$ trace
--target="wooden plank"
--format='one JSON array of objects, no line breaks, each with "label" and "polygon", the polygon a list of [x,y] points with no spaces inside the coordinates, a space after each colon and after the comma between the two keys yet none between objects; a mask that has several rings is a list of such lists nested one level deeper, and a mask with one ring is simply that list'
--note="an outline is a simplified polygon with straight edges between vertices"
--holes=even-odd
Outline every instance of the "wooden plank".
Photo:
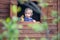
[{"label": "wooden plank", "polygon": [[[20,34],[19,38],[20,37],[24,37],[28,36],[30,38],[35,37],[33,38],[39,37],[37,38],[42,37],[46,37],[46,34]],[[53,34],[50,34],[49,37],[53,37]],[[54,35],[56,35],[55,33]]]},{"label": "wooden plank", "polygon": [[[36,32],[33,30],[19,30],[21,34],[46,34],[46,31],[40,32]],[[49,34],[57,34],[57,30],[55,29],[56,30],[52,29],[50,31],[49,29]]]},{"label": "wooden plank", "polygon": [[9,0],[5,1],[7,0],[0,0],[0,4],[9,4],[11,2]]},{"label": "wooden plank", "polygon": [[[20,24],[24,26],[23,30],[24,29],[32,29],[26,25],[31,24],[35,24],[32,22],[20,22],[17,24],[21,25]],[[48,24],[50,28],[50,25],[52,27],[56,27],[58,25],[54,24],[49,24],[51,23]],[[38,23],[39,25],[39,22],[35,22]]]},{"label": "wooden plank", "polygon": [[[39,34],[40,32],[36,33],[34,30],[31,30],[33,29],[27,26],[28,23],[25,22],[25,24],[23,28],[21,29],[20,30],[18,26],[18,28],[21,34],[23,33],[24,35],[24,33],[27,34],[34,34],[32,33],[36,34]],[[50,32],[48,33],[53,34],[57,34],[57,25],[55,24],[49,24],[49,30]],[[46,33],[46,29],[44,32],[41,32],[43,34]],[[22,24],[23,26],[23,23]]]},{"label": "wooden plank", "polygon": [[[58,0],[58,14],[60,17],[60,0]],[[60,33],[60,21],[58,24],[58,33]]]},{"label": "wooden plank", "polygon": [[0,16],[4,17],[2,16],[8,16],[10,14],[0,14]]},{"label": "wooden plank", "polygon": [[[37,0],[30,0],[33,1],[39,1]],[[27,0],[22,0],[25,1]]]},{"label": "wooden plank", "polygon": [[9,5],[4,4],[0,4],[0,9],[9,9]]},{"label": "wooden plank", "polygon": [[5,2],[3,1],[10,1],[8,0],[0,0],[1,1]]},{"label": "wooden plank", "polygon": [[11,0],[0,0],[0,4],[2,2],[9,2]]},{"label": "wooden plank", "polygon": [[0,13],[5,12],[9,12],[9,9],[0,9]]},{"label": "wooden plank", "polygon": [[7,15],[9,15],[9,12],[4,13],[3,11],[1,14],[0,12],[0,16]]},{"label": "wooden plank", "polygon": [[0,16],[0,19],[5,19],[10,16],[8,15],[3,15],[5,16]]}]

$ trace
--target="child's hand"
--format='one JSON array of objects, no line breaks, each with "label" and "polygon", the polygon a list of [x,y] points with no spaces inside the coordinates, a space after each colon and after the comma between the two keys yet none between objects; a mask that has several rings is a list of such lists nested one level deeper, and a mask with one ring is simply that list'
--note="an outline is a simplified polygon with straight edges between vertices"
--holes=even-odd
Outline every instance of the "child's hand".
[{"label": "child's hand", "polygon": [[33,20],[33,22],[36,22],[36,20]]}]

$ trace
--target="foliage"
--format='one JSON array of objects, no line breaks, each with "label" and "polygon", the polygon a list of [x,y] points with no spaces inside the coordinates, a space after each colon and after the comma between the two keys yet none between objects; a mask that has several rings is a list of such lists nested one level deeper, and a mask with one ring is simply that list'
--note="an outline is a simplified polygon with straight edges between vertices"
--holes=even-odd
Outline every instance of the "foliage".
[{"label": "foliage", "polygon": [[60,16],[59,16],[53,20],[52,21],[53,25],[54,24],[60,23]]},{"label": "foliage", "polygon": [[48,6],[48,3],[40,3],[39,5],[43,8]]},{"label": "foliage", "polygon": [[44,23],[45,22],[47,21],[47,16],[43,16],[42,18]]},{"label": "foliage", "polygon": [[30,39],[33,40],[37,40],[34,38]]},{"label": "foliage", "polygon": [[[17,17],[13,17],[11,20],[9,17],[7,19],[2,21],[3,20],[0,20],[4,25],[4,30],[8,30],[6,31],[5,31],[1,34],[0,35],[0,40],[3,40],[3,37],[6,37],[7,39],[8,40],[18,40],[19,31],[18,31],[17,27],[18,26],[20,26],[18,28],[22,28],[21,29],[23,28],[22,25],[19,25],[17,24],[18,18]],[[37,24],[39,23],[29,24],[27,25],[32,28],[35,32],[42,32],[48,29],[48,25],[46,21],[47,17],[45,15],[43,18],[44,22]],[[52,11],[51,14],[52,17],[56,17],[53,21],[53,23],[57,23],[60,22],[60,17],[59,15],[57,19],[57,11]],[[18,12],[21,11],[21,6],[20,8],[19,6],[17,10],[17,7],[16,5],[13,5],[12,8],[13,13],[16,13],[17,11],[18,10]],[[40,6],[43,7],[47,7],[48,5],[48,3],[43,3],[43,0],[40,0],[38,1]],[[60,38],[57,37],[60,37],[60,34],[54,36],[53,35],[52,40],[56,40],[59,39],[60,40]],[[34,40],[36,39],[31,39],[27,36],[24,40]],[[25,2],[22,0],[17,0],[22,4]],[[42,38],[39,40],[48,40],[46,38]],[[25,0],[27,1],[29,0]],[[40,2],[39,3],[39,1],[40,1]],[[34,4],[34,6],[35,6],[35,5]],[[40,11],[40,10],[39,9],[39,11]]]},{"label": "foliage", "polygon": [[47,38],[40,38],[40,40],[47,40]]},{"label": "foliage", "polygon": [[49,4],[43,1],[45,0],[38,0],[39,5],[43,8],[47,7],[48,5]]},{"label": "foliage", "polygon": [[30,39],[27,35],[26,38],[23,40],[30,40]]},{"label": "foliage", "polygon": [[51,11],[51,16],[54,17],[58,18],[57,17],[58,15],[57,14],[58,12],[54,10]]},{"label": "foliage", "polygon": [[9,23],[11,20],[9,17],[6,19],[6,23]]},{"label": "foliage", "polygon": [[27,36],[23,39],[26,40],[37,40],[35,38],[31,38],[31,39]]},{"label": "foliage", "polygon": [[4,39],[3,38],[2,34],[0,34],[0,40]]},{"label": "foliage", "polygon": [[60,22],[60,16],[58,16],[58,12],[54,10],[52,10],[51,15],[51,16],[55,18],[55,19],[52,20],[53,23],[56,24],[59,22]]},{"label": "foliage", "polygon": [[[17,25],[17,21],[16,17],[13,17],[12,20],[10,18],[6,18],[8,19],[2,21],[2,22],[4,25],[5,30],[6,30],[8,31],[4,31],[2,34],[2,36],[7,38],[7,40],[18,40],[18,37],[19,33],[17,27],[18,23]],[[1,37],[0,36],[0,38],[1,38]]]},{"label": "foliage", "polygon": [[54,24],[57,24],[58,23],[58,19],[54,18],[56,19],[52,20],[53,25]]},{"label": "foliage", "polygon": [[17,12],[21,12],[21,9],[23,8],[19,7],[17,8]]},{"label": "foliage", "polygon": [[60,40],[60,33],[57,34],[52,37],[52,40]]},{"label": "foliage", "polygon": [[24,1],[29,1],[27,0],[18,0],[19,3],[24,4]]},{"label": "foliage", "polygon": [[16,5],[12,5],[12,7],[11,8],[13,13],[16,14],[17,12],[17,6]]},{"label": "foliage", "polygon": [[60,16],[58,16],[58,22],[60,22]]},{"label": "foliage", "polygon": [[41,32],[45,30],[47,30],[48,26],[47,23],[43,22],[45,23],[40,24],[42,23],[37,24],[39,23],[29,24],[28,25],[29,27],[33,27],[31,28],[36,32]]}]

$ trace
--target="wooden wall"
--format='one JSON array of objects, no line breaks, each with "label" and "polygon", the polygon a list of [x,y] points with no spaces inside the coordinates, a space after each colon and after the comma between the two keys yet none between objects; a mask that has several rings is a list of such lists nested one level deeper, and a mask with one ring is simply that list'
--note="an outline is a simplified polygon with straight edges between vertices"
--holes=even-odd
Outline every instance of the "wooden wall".
[{"label": "wooden wall", "polygon": [[[52,21],[54,19],[56,19],[51,16],[51,11],[53,10],[58,11],[58,0],[46,0],[43,2],[46,2],[50,5],[48,7],[44,8],[41,9],[43,14],[47,16],[48,17],[47,20],[49,27],[49,36],[50,40],[54,35],[56,35],[58,31],[58,24],[53,24]],[[36,40],[39,40],[40,37],[46,37],[45,34],[46,36],[46,32],[44,33],[36,33],[34,32],[30,29],[26,27],[27,28],[22,29],[22,31],[20,39],[23,40],[25,35],[27,35],[31,38],[36,38]],[[41,20],[43,20],[42,17]]]},{"label": "wooden wall", "polygon": [[[57,2],[58,0],[45,0],[44,2],[47,2],[49,4],[49,6],[45,8],[40,9],[42,10],[43,15],[46,15],[48,18],[47,18],[47,21],[49,26],[49,37],[51,39],[54,35],[56,35],[58,31],[58,25],[57,24],[54,24],[52,22],[53,19],[56,19],[51,16],[51,11],[54,10],[58,11],[57,7],[58,8],[58,2]],[[21,40],[23,40],[25,36],[25,35],[28,35],[28,37],[30,37],[30,38],[36,38],[36,40],[39,40],[39,38],[46,37],[45,35],[46,35],[46,32],[43,33],[35,33],[35,32],[34,33],[32,29],[28,28],[26,26],[24,26],[25,28],[21,29],[22,30],[20,38]],[[41,18],[41,20],[44,20]],[[43,21],[42,21],[43,22]]]},{"label": "wooden wall", "polygon": [[[36,32],[27,26],[27,24],[30,24],[28,23],[24,22],[26,23],[22,22],[24,23],[20,23],[23,24],[24,28],[23,26],[23,29],[21,29],[17,28],[20,30],[20,34],[19,39],[22,40],[27,36],[31,39],[34,39],[39,40],[41,38],[48,37],[46,35],[46,31],[44,31],[40,33],[41,32]],[[53,24],[55,25],[51,24],[49,24],[49,33],[48,38],[51,39],[53,35],[57,34],[57,25]],[[32,22],[31,24],[33,24]]]},{"label": "wooden wall", "polygon": [[[42,8],[42,11],[44,14],[45,15],[48,17],[47,20],[47,21],[49,25],[49,31],[50,29],[49,36],[50,40],[52,36],[53,35],[57,34],[57,30],[60,28],[59,26],[58,28],[59,25],[60,26],[60,24],[59,24],[58,23],[58,27],[57,25],[57,24],[52,24],[52,20],[55,18],[51,17],[51,10],[59,10],[58,11],[59,13],[57,14],[60,14],[60,10],[59,12],[60,8],[60,2],[59,4],[60,0],[45,0],[45,2],[49,3],[49,6],[46,8]],[[10,6],[10,1],[12,1],[16,3],[18,1],[16,0],[0,0],[0,19],[3,18],[4,19],[9,16],[11,12],[10,8],[11,4]],[[23,40],[25,36],[23,35],[27,35],[31,38],[36,38],[38,40],[40,39],[38,38],[45,37],[46,33],[46,32],[41,33],[37,33],[33,32],[33,30],[29,28],[28,28],[25,24],[23,29],[18,29],[23,31],[21,33],[21,36],[18,37],[20,38],[18,39]],[[1,28],[2,30],[1,26],[0,24],[0,30]],[[41,20],[43,20],[42,18]],[[0,31],[1,34],[1,30]],[[57,3],[58,3],[58,4],[57,5]],[[57,9],[57,8],[58,8],[59,9]]]},{"label": "wooden wall", "polygon": [[[5,19],[9,16],[10,12],[10,8],[8,7],[10,7],[9,3],[10,5],[10,1],[8,0],[0,0],[0,19]],[[0,23],[0,34],[2,31],[1,30],[3,25]]]},{"label": "wooden wall", "polygon": [[[56,33],[53,32],[58,32],[58,24],[54,24],[52,22],[53,19],[56,19],[51,16],[51,12],[52,10],[58,11],[58,0],[46,0],[45,2],[49,3],[49,6],[47,8],[42,8],[42,11],[48,18],[47,19],[48,24],[50,25],[49,27],[51,27],[52,26],[53,28],[51,28],[51,30],[50,30],[50,34],[55,35]],[[53,33],[51,33],[52,31]],[[52,24],[52,25],[51,25]],[[54,31],[53,31],[54,30]],[[54,34],[53,33],[54,33]],[[51,37],[52,37],[52,36]]]},{"label": "wooden wall", "polygon": [[10,2],[9,0],[0,0],[0,19],[3,18],[4,19],[9,16],[9,11],[10,7],[9,9],[10,5],[9,6]]},{"label": "wooden wall", "polygon": [[[60,0],[58,0],[58,14],[60,17]],[[58,31],[60,34],[60,21],[58,24]]]}]

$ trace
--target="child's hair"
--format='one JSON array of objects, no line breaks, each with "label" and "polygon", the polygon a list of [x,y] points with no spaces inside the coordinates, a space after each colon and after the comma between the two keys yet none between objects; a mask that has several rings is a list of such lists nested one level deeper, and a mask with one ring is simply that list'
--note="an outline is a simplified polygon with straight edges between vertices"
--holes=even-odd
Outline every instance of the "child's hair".
[{"label": "child's hair", "polygon": [[27,8],[26,7],[25,12],[28,10],[30,10],[32,15],[33,15],[33,10],[29,8]]}]

